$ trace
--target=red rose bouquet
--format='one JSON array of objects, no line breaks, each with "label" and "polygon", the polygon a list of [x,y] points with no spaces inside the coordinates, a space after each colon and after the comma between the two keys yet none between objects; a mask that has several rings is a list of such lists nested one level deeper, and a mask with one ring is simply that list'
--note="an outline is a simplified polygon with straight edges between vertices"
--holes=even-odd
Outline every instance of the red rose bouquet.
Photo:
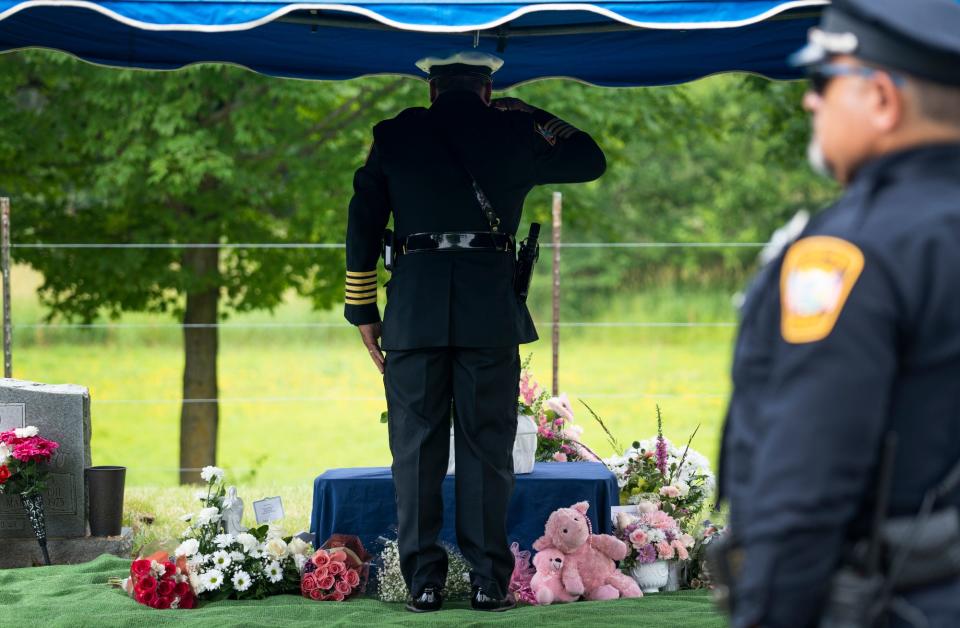
[{"label": "red rose bouquet", "polygon": [[356,536],[333,535],[306,563],[301,578],[301,591],[303,596],[319,601],[342,601],[365,589],[368,577],[370,556]]},{"label": "red rose bouquet", "polygon": [[162,551],[154,555],[136,560],[131,565],[130,576],[121,583],[122,588],[139,603],[157,609],[183,608],[189,609],[194,607],[196,599],[185,564],[175,564]]}]

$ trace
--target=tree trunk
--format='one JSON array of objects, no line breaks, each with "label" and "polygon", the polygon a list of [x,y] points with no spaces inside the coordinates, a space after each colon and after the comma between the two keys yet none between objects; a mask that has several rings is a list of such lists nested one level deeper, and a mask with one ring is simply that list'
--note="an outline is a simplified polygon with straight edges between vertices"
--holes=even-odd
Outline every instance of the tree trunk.
[{"label": "tree trunk", "polygon": [[[216,464],[216,450],[219,413],[217,371],[218,341],[218,328],[214,325],[217,321],[219,290],[218,270],[219,248],[194,248],[185,250],[183,256],[183,267],[192,277],[203,280],[210,279],[211,287],[187,294],[183,333],[185,361],[183,384],[183,398],[180,426],[180,484],[200,483],[199,471],[202,467]],[[205,325],[200,327],[190,327],[198,324]]]}]

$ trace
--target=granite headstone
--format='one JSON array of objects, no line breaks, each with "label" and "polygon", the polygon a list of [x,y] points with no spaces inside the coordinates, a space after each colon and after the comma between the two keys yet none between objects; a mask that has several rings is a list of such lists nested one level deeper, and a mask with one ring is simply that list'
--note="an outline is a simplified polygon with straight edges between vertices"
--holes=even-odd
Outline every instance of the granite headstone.
[{"label": "granite headstone", "polygon": [[[0,431],[35,425],[43,437],[58,442],[60,446],[51,462],[51,470],[44,499],[48,537],[57,538],[83,537],[86,533],[87,508],[84,478],[84,468],[91,466],[90,436],[91,432],[89,391],[85,387],[70,384],[54,385],[2,378],[0,382]],[[34,533],[17,495],[0,494],[0,539],[33,538]]]}]

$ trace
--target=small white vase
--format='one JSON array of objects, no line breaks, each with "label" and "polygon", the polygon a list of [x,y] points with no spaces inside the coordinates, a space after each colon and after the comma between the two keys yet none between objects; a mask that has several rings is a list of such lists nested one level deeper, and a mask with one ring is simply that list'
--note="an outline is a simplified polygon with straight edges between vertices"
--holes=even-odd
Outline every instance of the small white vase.
[{"label": "small white vase", "polygon": [[644,594],[655,593],[659,592],[659,589],[667,585],[669,574],[669,569],[666,561],[662,560],[658,560],[648,564],[637,564],[631,568],[631,575],[641,589]]},{"label": "small white vase", "polygon": [[[531,416],[518,414],[518,427],[513,448],[514,474],[527,474],[532,472],[534,468],[537,445],[537,437],[538,429],[536,423]],[[451,426],[447,475],[455,474],[455,443],[453,426]]]}]

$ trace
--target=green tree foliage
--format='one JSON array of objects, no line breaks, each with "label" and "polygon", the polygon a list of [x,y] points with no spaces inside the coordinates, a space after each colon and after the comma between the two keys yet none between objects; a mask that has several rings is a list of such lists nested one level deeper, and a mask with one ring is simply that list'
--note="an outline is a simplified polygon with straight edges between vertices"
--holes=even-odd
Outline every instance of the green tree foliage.
[{"label": "green tree foliage", "polygon": [[[564,242],[766,242],[774,231],[800,209],[817,210],[837,193],[834,185],[811,171],[805,160],[810,124],[800,105],[804,83],[779,83],[752,76],[726,75],[683,86],[628,89],[600,89],[572,83],[544,82],[522,88],[523,97],[594,133],[608,156],[608,171],[601,180],[587,185],[558,186],[564,195]],[[564,286],[578,294],[579,313],[588,313],[605,302],[603,298],[617,291],[629,291],[666,280],[739,286],[756,258],[757,248],[579,249],[564,255]],[[529,198],[527,217],[550,224],[550,189],[537,189]]]},{"label": "green tree foliage", "polygon": [[[90,322],[102,314],[114,317],[125,311],[169,312],[185,323],[184,403],[181,416],[181,467],[192,470],[214,462],[218,412],[216,368],[217,332],[213,325],[230,313],[276,307],[291,287],[323,309],[339,301],[342,294],[343,258],[341,250],[290,248],[231,248],[230,243],[340,242],[353,170],[364,157],[372,123],[410,104],[416,83],[400,79],[377,79],[336,85],[272,79],[234,67],[206,65],[175,72],[122,71],[95,67],[55,53],[35,52],[0,56],[0,191],[15,198],[13,241],[20,243],[211,243],[210,248],[17,249],[17,256],[43,273],[40,297],[53,317]],[[197,474],[185,470],[182,480],[193,480]]]}]

